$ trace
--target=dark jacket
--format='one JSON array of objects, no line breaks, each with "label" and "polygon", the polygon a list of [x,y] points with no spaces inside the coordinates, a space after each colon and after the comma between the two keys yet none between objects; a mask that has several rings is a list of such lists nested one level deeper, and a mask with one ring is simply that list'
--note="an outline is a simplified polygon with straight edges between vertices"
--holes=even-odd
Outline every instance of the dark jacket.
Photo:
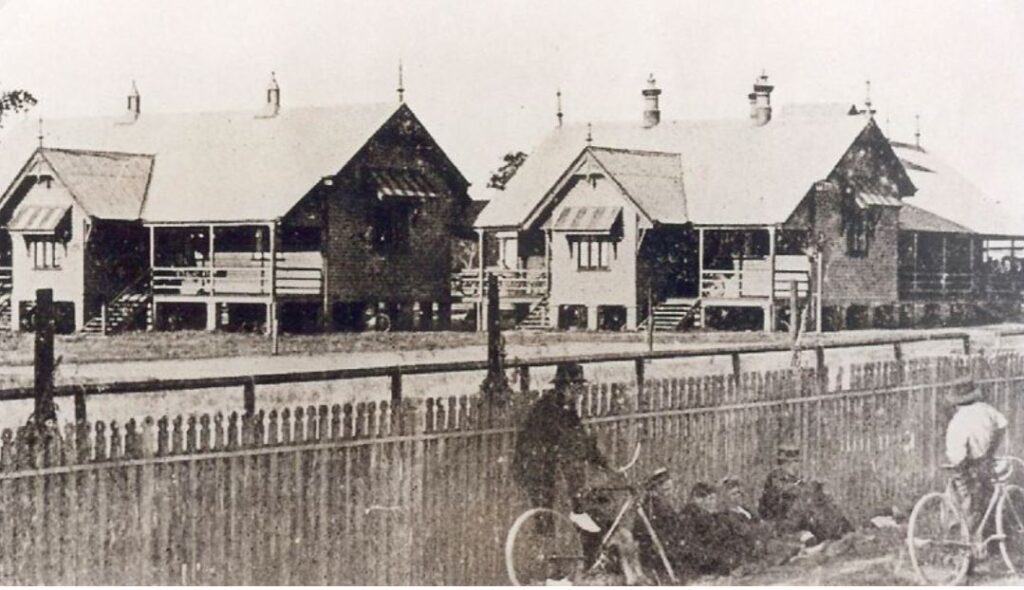
[{"label": "dark jacket", "polygon": [[585,483],[585,466],[589,464],[600,467],[607,467],[607,462],[599,450],[595,438],[585,430],[573,404],[565,394],[553,390],[544,393],[531,408],[525,421],[518,432],[513,461],[513,473],[517,482],[527,490],[535,506],[551,506],[557,473],[562,473],[575,503]]}]

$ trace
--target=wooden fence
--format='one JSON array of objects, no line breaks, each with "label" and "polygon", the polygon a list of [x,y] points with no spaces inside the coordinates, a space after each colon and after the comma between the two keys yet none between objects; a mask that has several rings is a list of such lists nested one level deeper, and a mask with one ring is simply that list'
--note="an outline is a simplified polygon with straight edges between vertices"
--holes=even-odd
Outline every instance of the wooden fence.
[{"label": "wooden fence", "polygon": [[[26,433],[3,432],[0,454],[0,582],[15,584],[505,584],[501,548],[508,526],[528,504],[512,479],[510,465],[516,427],[536,392],[527,392],[505,407],[492,407],[478,398],[404,400],[395,406],[387,403],[297,408],[293,411],[148,419],[123,425],[101,423],[70,425],[47,443],[34,443]],[[780,441],[794,441],[803,449],[805,475],[824,481],[846,511],[857,521],[888,505],[908,506],[919,493],[940,482],[941,444],[946,417],[941,397],[955,377],[971,370],[991,400],[1011,419],[1010,449],[1022,449],[1024,358],[1016,355],[875,363],[831,370],[777,371],[713,377],[648,380],[640,390],[633,384],[594,384],[581,405],[581,415],[613,462],[626,462],[637,440],[643,440],[640,462],[632,471],[638,477],[658,467],[669,467],[680,490],[729,475],[743,479],[750,499],[755,500]]]}]

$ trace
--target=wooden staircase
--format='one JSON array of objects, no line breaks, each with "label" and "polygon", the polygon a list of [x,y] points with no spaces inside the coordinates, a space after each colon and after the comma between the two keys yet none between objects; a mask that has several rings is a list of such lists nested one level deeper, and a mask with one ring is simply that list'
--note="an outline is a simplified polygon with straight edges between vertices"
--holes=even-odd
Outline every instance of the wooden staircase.
[{"label": "wooden staircase", "polygon": [[521,330],[545,330],[549,328],[549,313],[548,298],[546,295],[532,305],[529,314],[520,323],[516,325],[516,329]]},{"label": "wooden staircase", "polygon": [[12,330],[11,322],[12,318],[11,299],[11,291],[8,291],[0,293],[0,332],[6,332]]},{"label": "wooden staircase", "polygon": [[150,305],[150,295],[146,287],[146,276],[132,283],[117,295],[106,307],[105,313],[90,318],[83,327],[82,332],[88,334],[95,334],[106,335],[121,332],[131,327],[142,311],[148,312]]},{"label": "wooden staircase", "polygon": [[[669,299],[655,306],[653,313],[654,331],[658,332],[687,330],[692,320],[692,328],[700,328],[700,313],[701,301],[698,297],[693,299]],[[647,317],[638,327],[639,330],[646,330],[651,317]]]}]

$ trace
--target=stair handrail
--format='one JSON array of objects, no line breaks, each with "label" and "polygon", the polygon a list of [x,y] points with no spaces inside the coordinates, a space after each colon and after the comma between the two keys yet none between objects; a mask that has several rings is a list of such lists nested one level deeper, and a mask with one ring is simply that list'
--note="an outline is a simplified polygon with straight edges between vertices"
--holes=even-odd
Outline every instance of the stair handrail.
[{"label": "stair handrail", "polygon": [[130,292],[134,292],[149,276],[149,268],[141,272],[133,279],[120,291],[113,297],[106,301],[101,302],[100,309],[101,333],[106,335],[107,329],[106,311],[109,305],[118,301],[126,294]]},{"label": "stair handrail", "polygon": [[108,301],[103,304],[106,305],[117,301],[127,293],[135,291],[135,288],[145,281],[149,275],[149,270],[146,269],[128,283],[124,288]]},{"label": "stair handrail", "polygon": [[697,297],[693,302],[690,308],[684,315],[677,323],[675,327],[678,330],[682,325],[693,317],[699,310],[702,304],[702,298]]},{"label": "stair handrail", "polygon": [[[546,305],[548,301],[548,295],[544,295],[530,305],[528,312],[522,321],[518,322],[514,327],[518,330],[533,314],[536,310]],[[549,327],[547,320],[547,315],[546,313],[542,323],[545,328]]]}]

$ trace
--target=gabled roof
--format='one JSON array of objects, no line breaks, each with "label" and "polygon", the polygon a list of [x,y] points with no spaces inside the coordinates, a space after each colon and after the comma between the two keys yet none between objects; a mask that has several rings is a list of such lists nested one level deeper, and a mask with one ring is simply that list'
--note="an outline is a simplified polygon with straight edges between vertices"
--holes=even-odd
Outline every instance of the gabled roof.
[{"label": "gabled roof", "polygon": [[[669,152],[680,154],[689,220],[698,224],[748,225],[782,224],[816,181],[826,178],[867,125],[863,117],[835,116],[776,118],[762,127],[753,126],[748,119],[696,121],[667,121],[647,130],[638,123],[594,124],[592,131],[593,143],[608,148]],[[476,221],[479,228],[519,227],[539,205],[541,200],[587,143],[587,125],[570,125],[552,131],[532,153],[510,182],[503,194],[494,198]]]},{"label": "gabled roof", "polygon": [[116,220],[138,220],[145,199],[153,165],[153,157],[149,155],[41,148],[36,152],[42,160],[48,163],[56,176],[87,214],[103,219]]},{"label": "gabled roof", "polygon": [[993,196],[986,194],[932,152],[908,143],[892,141],[890,143],[918,190],[913,197],[904,201],[954,223],[978,233],[995,236],[1024,236],[1024,203],[1019,196]]},{"label": "gabled roof", "polygon": [[687,213],[683,182],[682,163],[679,154],[660,152],[591,147],[587,149],[608,172],[612,178],[649,218],[660,223],[678,224],[687,223]]},{"label": "gabled roof", "polygon": [[[142,114],[137,121],[126,125],[120,117],[46,120],[44,144],[74,151],[106,151],[154,154],[155,164],[142,218],[148,222],[269,221],[283,216],[325,176],[337,174],[387,120],[407,106],[372,104],[284,109],[275,117],[257,119],[251,111],[173,114]],[[25,122],[0,141],[0,187],[7,188],[38,145],[38,126]]]}]

